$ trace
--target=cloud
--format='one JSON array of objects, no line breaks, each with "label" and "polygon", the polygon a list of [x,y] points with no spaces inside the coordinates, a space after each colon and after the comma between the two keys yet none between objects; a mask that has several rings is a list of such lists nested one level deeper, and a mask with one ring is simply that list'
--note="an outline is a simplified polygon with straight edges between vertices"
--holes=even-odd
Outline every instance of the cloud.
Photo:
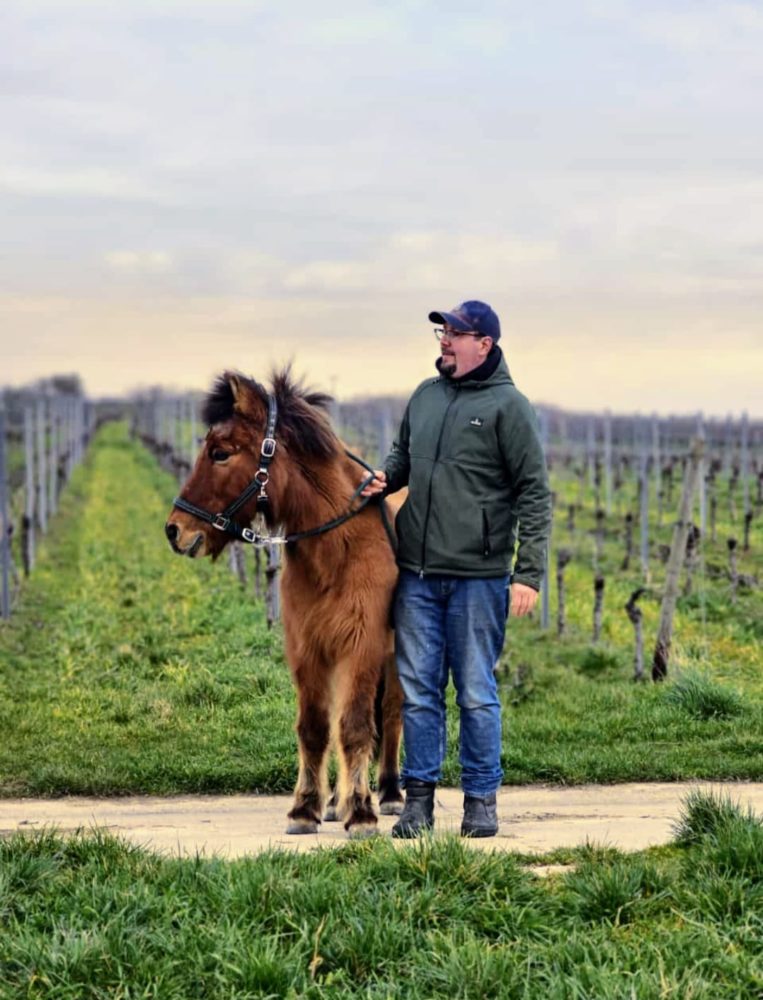
[{"label": "cloud", "polygon": [[50,170],[30,168],[17,169],[11,168],[0,168],[0,191],[22,196],[66,199],[81,198],[98,200],[107,199],[122,201],[144,201],[161,200],[155,186],[130,175],[106,169]]},{"label": "cloud", "polygon": [[494,287],[503,283],[529,278],[546,264],[557,260],[558,248],[553,241],[524,240],[518,237],[466,234],[455,234],[447,230],[435,230],[428,232],[406,231],[395,232],[362,259],[322,259],[312,261],[289,272],[282,282],[286,290],[336,293],[361,291],[392,294],[415,290],[427,291],[450,287]]},{"label": "cloud", "polygon": [[137,275],[143,274],[148,275],[165,274],[173,270],[173,261],[171,255],[163,251],[138,251],[116,250],[104,254],[104,260],[109,269],[122,274]]},{"label": "cloud", "polygon": [[[468,295],[487,300],[535,335],[542,354],[556,358],[555,332],[595,328],[612,343],[663,341],[682,328],[695,330],[698,344],[728,343],[727,329],[760,331],[763,132],[753,126],[763,98],[760,52],[762,11],[756,3],[561,2],[533,6],[485,0],[472,11],[448,1],[394,0],[384,7],[362,0],[348,14],[336,0],[279,7],[263,0],[10,1],[2,9],[7,58],[0,69],[5,126],[0,134],[0,209],[5,233],[1,291],[20,303],[8,330],[24,327],[24,344],[14,334],[14,350],[36,344],[29,363],[49,364],[59,348],[88,364],[87,336],[63,344],[44,297],[77,298],[77,322],[92,332],[94,345],[113,310],[127,331],[136,313],[157,311],[152,333],[191,345],[191,330],[200,355],[222,330],[233,364],[267,323],[267,349],[283,341],[319,367],[326,353],[334,362],[359,330],[369,342],[382,326],[387,331],[424,323],[428,308],[446,307]],[[412,351],[428,371],[432,337]],[[697,326],[708,312],[720,323],[712,331]],[[628,372],[612,365],[613,379],[627,382]]]}]

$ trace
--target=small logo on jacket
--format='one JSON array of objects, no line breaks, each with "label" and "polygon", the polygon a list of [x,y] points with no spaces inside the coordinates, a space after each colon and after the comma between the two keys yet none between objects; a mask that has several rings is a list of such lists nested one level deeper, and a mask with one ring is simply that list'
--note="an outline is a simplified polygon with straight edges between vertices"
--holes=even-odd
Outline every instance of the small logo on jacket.
[{"label": "small logo on jacket", "polygon": [[480,427],[483,425],[483,421],[480,418],[476,417],[470,421],[471,426]]}]

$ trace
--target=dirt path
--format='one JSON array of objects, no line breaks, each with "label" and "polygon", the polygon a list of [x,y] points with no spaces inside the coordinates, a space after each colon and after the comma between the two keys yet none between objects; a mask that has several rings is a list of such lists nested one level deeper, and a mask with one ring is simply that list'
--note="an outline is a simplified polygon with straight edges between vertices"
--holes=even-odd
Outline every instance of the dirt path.
[{"label": "dirt path", "polygon": [[[189,796],[169,798],[137,797],[113,799],[84,798],[0,800],[0,835],[55,826],[61,831],[100,826],[151,849],[190,856],[198,852],[232,858],[274,847],[304,850],[343,844],[348,837],[340,824],[325,824],[317,835],[287,836],[283,830],[290,799],[284,796]],[[502,788],[498,800],[501,828],[498,838],[472,842],[476,847],[528,852],[543,852],[593,841],[630,851],[669,841],[684,798],[691,788],[722,790],[745,807],[749,804],[759,813],[763,812],[763,783],[715,782],[633,784],[564,788],[528,786]],[[460,823],[462,796],[457,789],[438,790],[436,819],[437,831],[457,831]],[[381,817],[380,830],[388,833],[395,817]]]}]

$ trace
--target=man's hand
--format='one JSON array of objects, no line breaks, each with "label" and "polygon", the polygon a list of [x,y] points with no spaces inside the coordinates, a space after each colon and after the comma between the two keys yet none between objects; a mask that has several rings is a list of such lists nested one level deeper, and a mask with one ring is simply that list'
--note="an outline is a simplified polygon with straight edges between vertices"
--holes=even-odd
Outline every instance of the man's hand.
[{"label": "man's hand", "polygon": [[361,492],[360,496],[372,496],[380,493],[387,487],[386,475],[384,471],[380,470],[374,470],[374,478]]},{"label": "man's hand", "polygon": [[515,617],[520,617],[530,613],[534,609],[538,596],[538,592],[533,588],[527,585],[520,583],[512,583],[510,589],[510,616]]}]

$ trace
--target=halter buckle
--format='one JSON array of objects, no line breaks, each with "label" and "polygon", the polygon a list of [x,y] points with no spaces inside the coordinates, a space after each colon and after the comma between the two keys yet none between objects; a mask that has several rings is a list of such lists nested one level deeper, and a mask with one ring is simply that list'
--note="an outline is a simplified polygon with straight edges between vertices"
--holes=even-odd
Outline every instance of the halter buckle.
[{"label": "halter buckle", "polygon": [[212,526],[221,531],[227,531],[231,521],[222,514],[217,514],[212,521]]},{"label": "halter buckle", "polygon": [[242,528],[241,530],[242,540],[250,544],[255,544],[258,539],[258,537],[252,529],[248,528]]},{"label": "halter buckle", "polygon": [[269,481],[269,475],[267,469],[261,467],[254,476],[254,480],[257,482],[261,489],[261,495]]},{"label": "halter buckle", "polygon": [[274,456],[276,448],[276,440],[270,436],[263,439],[261,447],[261,455],[266,458],[270,459]]}]

